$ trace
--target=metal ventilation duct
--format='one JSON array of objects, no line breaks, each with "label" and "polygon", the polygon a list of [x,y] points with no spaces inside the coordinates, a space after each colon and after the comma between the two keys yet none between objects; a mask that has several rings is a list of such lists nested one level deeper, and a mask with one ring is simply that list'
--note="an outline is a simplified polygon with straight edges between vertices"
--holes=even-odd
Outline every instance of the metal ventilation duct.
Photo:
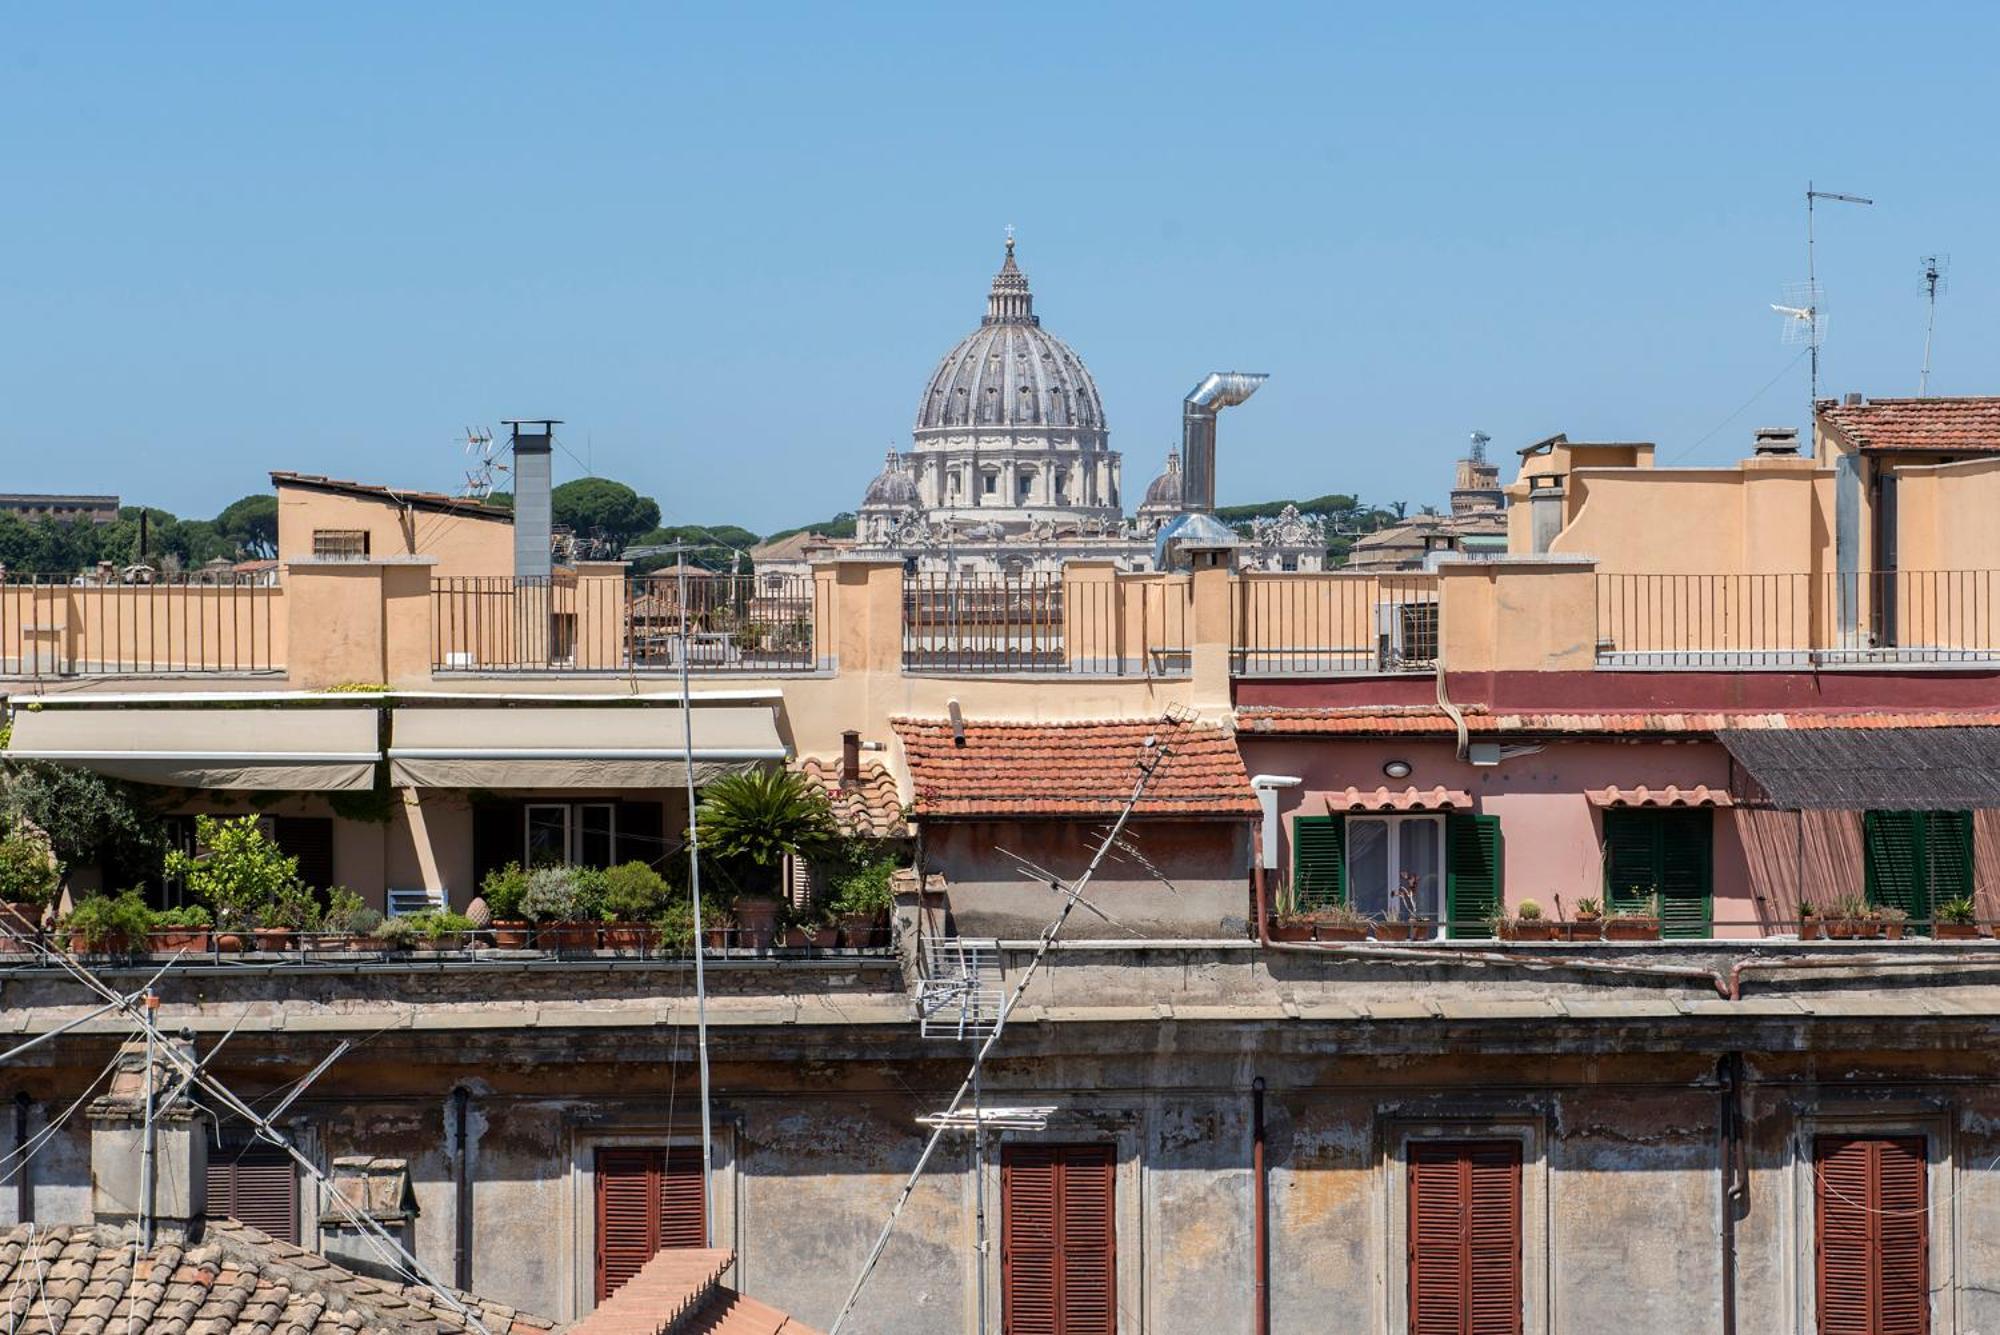
[{"label": "metal ventilation duct", "polygon": [[1184,399],[1182,458],[1182,510],[1205,514],[1215,509],[1215,459],[1216,419],[1220,409],[1245,402],[1269,378],[1265,373],[1215,372],[1205,377]]}]

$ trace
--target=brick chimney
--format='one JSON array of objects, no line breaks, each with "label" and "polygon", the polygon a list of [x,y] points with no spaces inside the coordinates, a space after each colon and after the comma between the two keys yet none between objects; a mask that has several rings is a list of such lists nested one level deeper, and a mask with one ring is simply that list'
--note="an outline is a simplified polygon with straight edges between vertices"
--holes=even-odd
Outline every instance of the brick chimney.
[{"label": "brick chimney", "polygon": [[[166,1107],[168,1093],[178,1082],[178,1071],[164,1055],[156,1054],[148,1072],[148,1044],[140,1039],[121,1045],[107,1091],[89,1104],[86,1111],[91,1128],[92,1211],[97,1223],[123,1228],[150,1214],[156,1238],[197,1238],[207,1206],[206,1187],[210,1133],[208,1115],[184,1097]],[[149,1075],[155,1108],[149,1190],[146,1133]],[[193,1043],[179,1039],[160,1040],[193,1062]]]},{"label": "brick chimney", "polygon": [[[407,1159],[364,1156],[339,1156],[331,1162],[331,1188],[407,1250],[414,1250],[414,1222],[419,1210],[410,1181]],[[378,1240],[333,1204],[329,1194],[320,1219],[323,1255],[353,1272],[402,1283],[401,1271],[384,1257]]]}]

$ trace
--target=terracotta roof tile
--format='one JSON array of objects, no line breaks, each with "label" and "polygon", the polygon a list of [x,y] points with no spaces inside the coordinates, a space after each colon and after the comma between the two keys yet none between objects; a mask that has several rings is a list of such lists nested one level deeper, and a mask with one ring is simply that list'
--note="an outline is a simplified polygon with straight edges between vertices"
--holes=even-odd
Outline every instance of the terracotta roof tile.
[{"label": "terracotta roof tile", "polygon": [[[1912,712],[1820,710],[1802,711],[1720,711],[1488,712],[1475,707],[1463,710],[1467,731],[1474,735],[1579,736],[1645,734],[1703,734],[1725,729],[1892,729],[1938,727],[2000,727],[2000,710],[1945,710]],[[1244,706],[1237,711],[1239,732],[1253,735],[1454,736],[1453,720],[1433,706],[1374,708],[1319,708],[1280,706]]]},{"label": "terracotta roof tile", "polygon": [[1608,807],[1709,807],[1734,805],[1734,798],[1726,789],[1712,788],[1704,784],[1684,789],[1672,784],[1656,789],[1646,785],[1624,788],[1614,786],[1598,789],[1586,789],[1586,796],[1593,805]]},{"label": "terracotta roof tile", "polygon": [[859,781],[853,784],[842,784],[840,761],[807,757],[797,761],[796,769],[824,789],[838,823],[844,832],[881,838],[900,837],[908,832],[901,795],[894,775],[880,761],[862,760]]},{"label": "terracotta roof tile", "polygon": [[818,1333],[773,1308],[737,1294],[720,1283],[733,1261],[733,1253],[723,1249],[674,1249],[660,1252],[584,1319],[569,1328],[567,1335],[814,1335]]},{"label": "terracotta roof tile", "polygon": [[1132,792],[1150,738],[1167,751],[1134,814],[1138,816],[1254,816],[1259,810],[1233,736],[1217,727],[1152,720],[1046,723],[966,722],[964,746],[956,745],[949,720],[892,719],[906,752],[918,816],[1115,816]]},{"label": "terracotta roof tile", "polygon": [[1822,404],[1819,414],[1862,449],[1958,453],[2000,453],[2000,396],[1874,399],[1859,405]]}]

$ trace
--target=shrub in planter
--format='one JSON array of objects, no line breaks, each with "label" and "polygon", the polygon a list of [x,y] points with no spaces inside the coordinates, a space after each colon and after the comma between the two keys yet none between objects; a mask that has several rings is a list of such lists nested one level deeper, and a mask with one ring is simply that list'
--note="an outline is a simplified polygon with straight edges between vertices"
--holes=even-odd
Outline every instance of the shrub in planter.
[{"label": "shrub in planter", "polygon": [[1371,924],[1367,917],[1344,903],[1315,908],[1306,915],[1313,925],[1315,939],[1323,941],[1352,942],[1368,940]]},{"label": "shrub in planter", "polygon": [[1933,928],[1934,936],[1939,939],[1975,939],[1980,936],[1980,929],[1977,923],[1975,902],[1967,896],[1941,902],[1936,908]]},{"label": "shrub in planter", "polygon": [[1825,912],[1824,919],[1826,934],[1830,939],[1841,940],[1851,939],[1868,934],[1871,926],[1869,919],[1869,909],[1864,900],[1849,898],[1839,902]]},{"label": "shrub in planter", "polygon": [[804,775],[775,767],[724,776],[706,787],[696,816],[701,850],[742,870],[736,881],[742,888],[731,907],[743,927],[746,943],[759,948],[771,944],[783,906],[778,879],[787,856],[813,859],[834,850],[838,832],[823,789]]},{"label": "shrub in planter", "polygon": [[255,925],[268,915],[291,915],[298,905],[301,888],[297,859],[285,856],[261,830],[254,815],[226,820],[204,815],[196,819],[197,843],[205,850],[195,855],[177,849],[167,855],[164,866],[169,875],[180,877],[191,895],[211,907],[218,927],[233,934]]},{"label": "shrub in planter", "polygon": [[212,917],[206,908],[198,904],[151,913],[149,923],[150,948],[155,951],[170,952],[188,951],[205,952],[209,948]]},{"label": "shrub in planter", "polygon": [[853,860],[836,874],[830,884],[830,906],[840,925],[842,943],[852,949],[878,945],[888,916],[894,904],[894,880],[898,862],[893,854],[880,854],[867,861]]},{"label": "shrub in planter", "polygon": [[411,916],[398,916],[386,919],[376,928],[376,938],[381,941],[386,949],[393,951],[406,951],[414,947],[419,935],[419,928]]},{"label": "shrub in planter", "polygon": [[581,869],[560,866],[538,868],[529,873],[520,901],[520,911],[536,925],[540,944],[549,949],[591,949],[596,941],[596,927],[587,920],[589,905]]},{"label": "shrub in planter", "polygon": [[137,942],[146,940],[152,914],[137,891],[127,891],[117,896],[91,895],[77,904],[63,923],[72,953],[122,954],[130,950]]},{"label": "shrub in planter", "polygon": [[1534,941],[1552,941],[1556,934],[1556,924],[1544,918],[1542,908],[1536,900],[1525,899],[1517,906],[1517,916],[1514,928],[1516,939]]},{"label": "shrub in planter", "polygon": [[505,866],[489,871],[481,883],[481,894],[488,906],[490,927],[495,947],[502,949],[526,949],[529,944],[530,923],[521,905],[528,886],[529,876],[517,862],[509,862]]},{"label": "shrub in planter", "polygon": [[1600,898],[1586,897],[1577,901],[1575,920],[1565,925],[1564,935],[1571,941],[1602,939],[1603,931],[1603,907]]},{"label": "shrub in planter", "polygon": [[55,897],[60,883],[62,867],[44,843],[25,834],[15,832],[0,840],[0,930],[23,935],[32,935],[40,926],[43,911]]},{"label": "shrub in planter", "polygon": [[1661,935],[1659,896],[1655,893],[1628,907],[1614,910],[1604,921],[1604,939],[1611,941],[1643,941],[1658,940]]},{"label": "shrub in planter", "polygon": [[383,913],[372,908],[364,907],[348,915],[348,943],[351,948],[362,950],[376,950],[384,947],[379,932],[385,921]]},{"label": "shrub in planter", "polygon": [[474,930],[470,918],[462,914],[443,910],[427,910],[405,916],[397,920],[409,923],[418,943],[427,949],[438,950],[454,949],[462,946],[466,937]]},{"label": "shrub in planter", "polygon": [[602,875],[602,915],[605,921],[604,938],[607,948],[618,950],[643,950],[649,945],[652,929],[647,925],[655,919],[666,905],[669,889],[665,880],[648,863],[633,861],[607,869]]},{"label": "shrub in planter", "polygon": [[1894,905],[1877,906],[1873,913],[1880,924],[1883,936],[1890,940],[1903,940],[1906,931],[1908,916],[1907,911]]},{"label": "shrub in planter", "polygon": [[1273,913],[1269,930],[1270,940],[1284,942],[1304,942],[1313,940],[1314,923],[1308,915],[1297,911],[1286,910]]}]

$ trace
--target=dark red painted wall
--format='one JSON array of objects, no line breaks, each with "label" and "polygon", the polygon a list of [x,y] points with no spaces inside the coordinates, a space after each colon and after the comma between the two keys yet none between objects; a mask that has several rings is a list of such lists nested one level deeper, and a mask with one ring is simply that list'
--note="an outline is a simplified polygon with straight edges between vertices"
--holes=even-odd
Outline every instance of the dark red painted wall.
[{"label": "dark red painted wall", "polygon": [[[1959,673],[1843,670],[1818,673],[1771,671],[1723,672],[1523,672],[1447,674],[1448,693],[1456,705],[1483,704],[1497,711],[1522,712],[1844,709],[1908,710],[2000,708],[2000,673],[1984,670]],[[1246,680],[1235,683],[1236,705],[1361,708],[1435,703],[1435,682],[1428,674],[1403,676],[1301,680]]]}]

